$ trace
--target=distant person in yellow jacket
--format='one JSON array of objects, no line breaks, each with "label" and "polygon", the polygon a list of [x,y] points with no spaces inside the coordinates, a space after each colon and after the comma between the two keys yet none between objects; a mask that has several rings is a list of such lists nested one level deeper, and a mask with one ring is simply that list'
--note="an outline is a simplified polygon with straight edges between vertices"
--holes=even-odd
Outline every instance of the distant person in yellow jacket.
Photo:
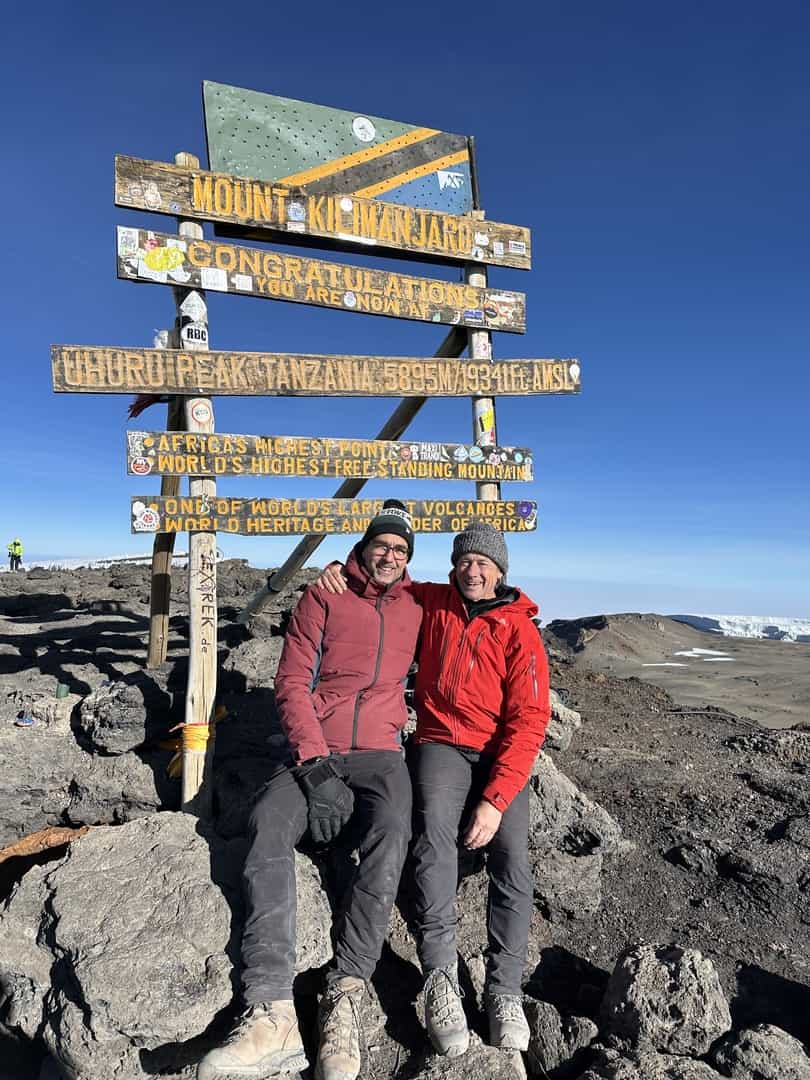
[{"label": "distant person in yellow jacket", "polygon": [[19,538],[14,538],[7,546],[9,558],[9,570],[16,571],[20,569],[23,552],[23,546]]}]

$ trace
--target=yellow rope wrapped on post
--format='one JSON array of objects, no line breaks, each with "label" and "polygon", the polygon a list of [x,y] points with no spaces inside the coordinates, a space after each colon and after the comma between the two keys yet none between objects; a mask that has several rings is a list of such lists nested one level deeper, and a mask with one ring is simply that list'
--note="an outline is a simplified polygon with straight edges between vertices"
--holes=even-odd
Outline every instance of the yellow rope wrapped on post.
[{"label": "yellow rope wrapped on post", "polygon": [[209,724],[194,724],[184,724],[181,730],[181,734],[182,748],[183,752],[190,751],[205,753],[209,737]]},{"label": "yellow rope wrapped on post", "polygon": [[228,713],[227,708],[221,705],[216,708],[213,724],[209,725],[202,724],[182,724],[174,726],[171,731],[180,731],[180,735],[172,739],[162,740],[159,744],[162,749],[169,749],[175,751],[167,766],[167,776],[172,779],[180,779],[183,774],[183,757],[185,752],[195,753],[205,755],[209,739],[215,740],[217,723],[227,717]]}]

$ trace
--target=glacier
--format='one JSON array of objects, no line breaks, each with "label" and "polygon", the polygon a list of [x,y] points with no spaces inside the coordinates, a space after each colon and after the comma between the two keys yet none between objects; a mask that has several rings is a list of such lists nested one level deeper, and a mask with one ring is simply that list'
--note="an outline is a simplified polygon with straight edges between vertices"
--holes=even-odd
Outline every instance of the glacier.
[{"label": "glacier", "polygon": [[761,638],[802,643],[810,643],[810,618],[802,618],[750,615],[730,615],[689,614],[668,616],[673,620],[687,624],[697,629],[716,633],[723,636],[745,638]]}]

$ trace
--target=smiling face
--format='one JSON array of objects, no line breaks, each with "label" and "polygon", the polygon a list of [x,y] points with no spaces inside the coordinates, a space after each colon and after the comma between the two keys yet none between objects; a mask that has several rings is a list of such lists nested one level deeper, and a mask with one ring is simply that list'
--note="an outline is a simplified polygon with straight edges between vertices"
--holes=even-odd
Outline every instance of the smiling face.
[{"label": "smiling face", "polygon": [[401,578],[406,566],[408,554],[408,545],[400,535],[391,533],[381,533],[368,542],[361,551],[361,559],[364,566],[374,581],[382,585],[390,585]]},{"label": "smiling face", "polygon": [[503,576],[502,572],[495,562],[487,556],[473,552],[461,556],[458,560],[455,567],[455,580],[462,594],[466,600],[475,601],[494,598],[496,594],[496,589]]}]

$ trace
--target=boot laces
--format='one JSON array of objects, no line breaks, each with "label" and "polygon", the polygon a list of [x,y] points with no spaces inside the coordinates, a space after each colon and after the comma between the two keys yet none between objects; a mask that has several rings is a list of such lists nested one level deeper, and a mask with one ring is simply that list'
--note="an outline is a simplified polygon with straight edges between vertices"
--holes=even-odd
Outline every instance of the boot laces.
[{"label": "boot laces", "polygon": [[525,1022],[525,1014],[522,1007],[520,998],[516,995],[500,994],[493,994],[490,999],[491,1005],[496,1019],[501,1022]]},{"label": "boot laces", "polygon": [[360,1035],[361,1029],[359,1009],[359,994],[357,990],[347,990],[336,986],[328,990],[323,999],[322,1006],[324,1013],[322,1024],[322,1053],[329,1056],[343,1053],[353,1056],[360,1054]]},{"label": "boot laces", "polygon": [[238,1018],[233,1029],[224,1041],[225,1046],[239,1041],[257,1019],[266,1019],[276,1030],[278,1026],[278,1019],[270,1007],[264,1004],[252,1004]]},{"label": "boot laces", "polygon": [[461,1001],[463,997],[463,992],[449,973],[441,968],[437,968],[431,974],[427,988],[427,998],[433,1024],[437,1027],[453,1026],[466,1021]]}]

